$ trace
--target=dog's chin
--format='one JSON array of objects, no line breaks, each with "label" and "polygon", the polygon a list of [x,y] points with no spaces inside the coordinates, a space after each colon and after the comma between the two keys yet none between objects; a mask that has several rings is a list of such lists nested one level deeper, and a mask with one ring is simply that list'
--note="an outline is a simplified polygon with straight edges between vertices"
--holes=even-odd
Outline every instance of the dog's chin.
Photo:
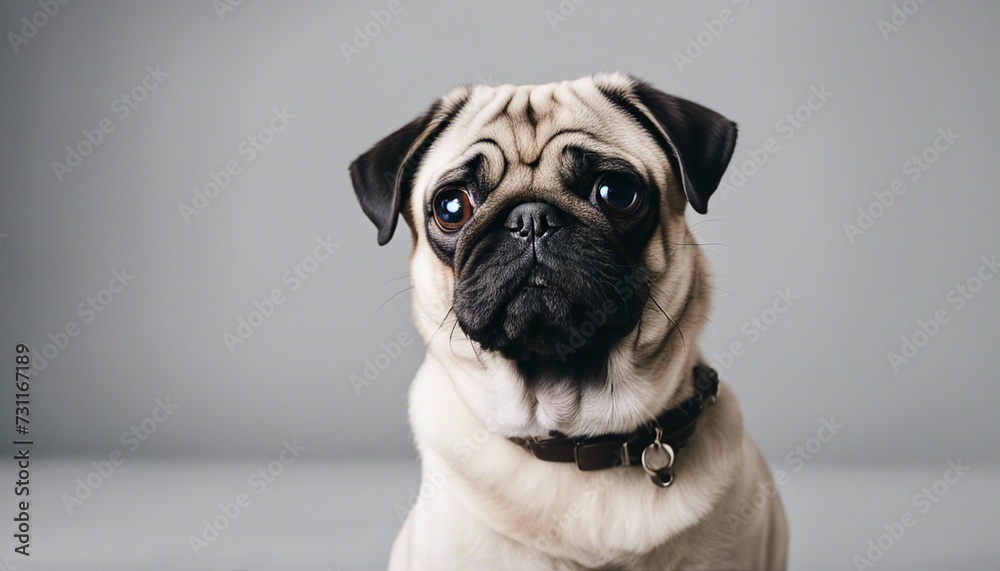
[{"label": "dog's chin", "polygon": [[617,307],[611,312],[576,301],[557,286],[529,281],[494,318],[490,326],[479,330],[466,331],[467,335],[484,349],[495,352],[510,360],[521,362],[547,362],[557,365],[561,363],[569,368],[576,362],[584,360],[591,361],[597,353],[605,353],[610,346],[627,332],[626,309],[621,308],[620,317]]},{"label": "dog's chin", "polygon": [[501,326],[503,334],[496,336],[487,336],[480,344],[486,349],[496,351],[508,359],[522,361],[541,356],[553,356],[561,353],[571,333],[573,308],[562,293],[549,286],[527,285],[508,305]]}]

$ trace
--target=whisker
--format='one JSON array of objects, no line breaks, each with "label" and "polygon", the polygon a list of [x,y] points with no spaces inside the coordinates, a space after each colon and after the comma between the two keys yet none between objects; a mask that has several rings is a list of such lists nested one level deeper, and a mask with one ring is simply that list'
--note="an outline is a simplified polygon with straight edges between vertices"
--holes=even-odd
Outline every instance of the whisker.
[{"label": "whisker", "polygon": [[653,294],[651,286],[645,286],[647,295],[659,311],[668,319],[675,329],[677,329],[682,341],[682,346],[686,347],[686,341],[684,337],[683,332],[678,323],[670,316],[663,309],[658,302]]},{"label": "whisker", "polygon": [[479,349],[478,351],[473,341],[466,335],[466,338],[470,345],[480,364],[485,368],[485,364],[482,360]]},{"label": "whisker", "polygon": [[396,293],[389,297],[386,301],[382,303],[376,311],[375,314],[394,298],[403,293],[412,289],[413,289],[413,286],[410,286]]},{"label": "whisker", "polygon": [[729,220],[723,219],[704,219],[706,220],[701,220],[698,222],[694,224],[689,226],[689,230],[693,229],[701,224],[709,222],[729,222]]},{"label": "whisker", "polygon": [[[437,333],[440,331],[447,320],[449,315],[453,312],[454,305],[452,305],[444,317],[439,325],[435,330],[431,337],[428,341],[428,346],[432,342]],[[457,316],[456,321],[457,323]]]},{"label": "whisker", "polygon": [[453,353],[454,352],[452,344],[453,340],[454,331],[458,324],[458,320],[456,319],[451,330],[449,337],[449,351],[450,349]]},{"label": "whisker", "polygon": [[714,250],[708,249],[707,248],[702,250],[702,251],[708,255],[713,255],[718,257],[723,260],[725,260],[726,259],[723,253]]},{"label": "whisker", "polygon": [[668,242],[667,245],[672,246],[718,246],[730,248],[736,248],[734,246],[726,245],[728,244],[716,243],[672,243]]},{"label": "whisker", "polygon": [[748,308],[750,308],[750,304],[744,299],[733,293],[723,289],[717,287],[713,285],[714,286],[710,286],[710,289],[716,290],[720,292],[725,293],[731,296],[744,304]]}]

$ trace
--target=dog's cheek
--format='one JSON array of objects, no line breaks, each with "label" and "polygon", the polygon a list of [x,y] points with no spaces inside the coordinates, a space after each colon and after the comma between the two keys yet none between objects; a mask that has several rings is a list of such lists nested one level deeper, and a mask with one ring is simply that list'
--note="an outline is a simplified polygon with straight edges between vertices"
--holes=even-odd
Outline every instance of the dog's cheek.
[{"label": "dog's cheek", "polygon": [[455,283],[451,268],[444,265],[426,243],[426,237],[420,233],[411,253],[410,266],[410,281],[413,291],[414,314],[419,316],[418,323],[428,326],[421,330],[426,342],[449,316],[448,314],[452,307]]},{"label": "dog's cheek", "polygon": [[663,222],[662,227],[654,231],[644,246],[642,252],[642,258],[650,280],[654,282],[668,271],[670,265],[669,236],[671,222]]},{"label": "dog's cheek", "polygon": [[661,216],[664,220],[672,218],[676,216],[684,216],[688,204],[679,179],[668,165],[666,172],[666,191],[659,195],[664,199],[661,201],[664,206],[661,210]]}]

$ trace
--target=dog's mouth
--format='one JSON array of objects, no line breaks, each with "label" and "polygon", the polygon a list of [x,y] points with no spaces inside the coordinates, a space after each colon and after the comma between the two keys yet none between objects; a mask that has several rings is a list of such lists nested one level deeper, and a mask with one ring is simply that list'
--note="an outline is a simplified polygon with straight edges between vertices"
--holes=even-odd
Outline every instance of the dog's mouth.
[{"label": "dog's mouth", "polygon": [[[533,261],[505,282],[499,281],[508,273],[498,272],[460,282],[456,290],[456,312],[460,325],[467,336],[486,350],[495,351],[513,361],[527,361],[541,357],[554,358],[557,362],[566,364],[583,358],[582,354],[604,351],[634,327],[645,300],[634,283],[624,277],[609,282],[609,276],[595,276],[577,266],[557,271]],[[485,282],[494,287],[482,287]]]}]

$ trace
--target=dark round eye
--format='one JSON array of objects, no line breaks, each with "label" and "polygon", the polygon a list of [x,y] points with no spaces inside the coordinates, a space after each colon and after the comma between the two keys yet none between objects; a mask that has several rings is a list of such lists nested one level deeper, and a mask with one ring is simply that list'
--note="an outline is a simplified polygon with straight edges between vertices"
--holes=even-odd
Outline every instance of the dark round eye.
[{"label": "dark round eye", "polygon": [[450,187],[438,191],[433,200],[433,211],[436,223],[444,232],[453,232],[458,230],[468,222],[474,209],[468,192],[465,188],[457,187]]},{"label": "dark round eye", "polygon": [[601,176],[596,183],[596,194],[602,206],[610,213],[615,216],[626,216],[635,212],[640,203],[641,196],[638,183],[631,176],[613,173],[608,173]]}]

